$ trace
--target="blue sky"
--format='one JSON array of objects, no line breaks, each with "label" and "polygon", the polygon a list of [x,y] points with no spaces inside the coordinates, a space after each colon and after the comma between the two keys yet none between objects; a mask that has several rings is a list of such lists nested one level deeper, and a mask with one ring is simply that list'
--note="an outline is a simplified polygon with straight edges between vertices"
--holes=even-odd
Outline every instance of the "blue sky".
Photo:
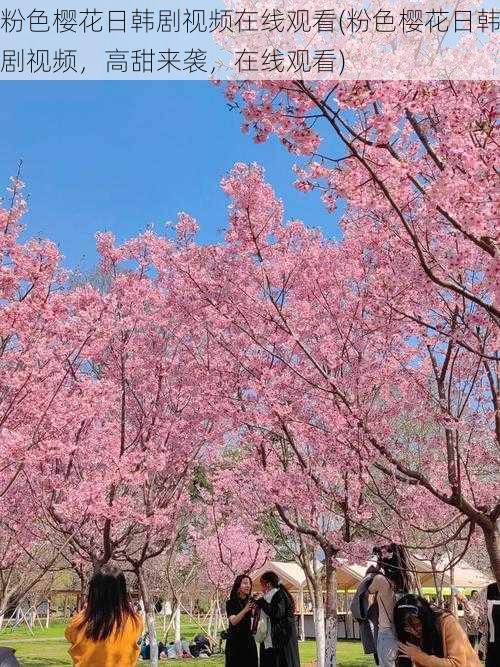
[{"label": "blue sky", "polygon": [[302,218],[309,226],[321,226],[329,237],[337,233],[334,218],[327,213],[316,196],[303,194],[294,189],[291,169],[294,159],[274,140],[259,146],[240,131],[241,117],[227,108],[221,90],[205,82],[3,82],[0,120],[3,130],[0,157],[0,183],[3,187],[16,171],[18,159],[23,159],[23,176],[29,201],[29,215],[25,218],[29,235],[52,238],[60,247],[67,266],[91,267],[96,261],[94,234],[101,230],[110,230],[121,240],[133,236],[152,223],[159,232],[166,220],[175,220],[178,210],[184,210],[198,218],[201,227],[200,240],[204,242],[216,241],[226,221],[227,199],[219,187],[220,178],[238,161],[257,161],[265,167],[267,178],[285,201],[287,218]]}]

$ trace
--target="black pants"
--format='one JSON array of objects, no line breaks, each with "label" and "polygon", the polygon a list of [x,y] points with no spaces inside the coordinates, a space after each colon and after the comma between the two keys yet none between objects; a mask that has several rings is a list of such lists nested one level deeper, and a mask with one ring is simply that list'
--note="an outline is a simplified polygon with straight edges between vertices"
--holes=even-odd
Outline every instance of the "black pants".
[{"label": "black pants", "polygon": [[260,667],[276,667],[277,663],[277,659],[273,648],[265,649],[262,643],[260,653]]},{"label": "black pants", "polygon": [[478,635],[474,634],[468,634],[468,638],[471,645],[475,650],[478,640]]}]

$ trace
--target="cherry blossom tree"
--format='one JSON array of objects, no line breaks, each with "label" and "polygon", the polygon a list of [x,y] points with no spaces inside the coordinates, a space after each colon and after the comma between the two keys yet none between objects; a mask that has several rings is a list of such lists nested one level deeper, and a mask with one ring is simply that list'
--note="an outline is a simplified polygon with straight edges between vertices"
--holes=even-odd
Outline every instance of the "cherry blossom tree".
[{"label": "cherry blossom tree", "polygon": [[40,427],[68,372],[72,349],[57,349],[51,344],[57,332],[59,318],[65,316],[64,303],[59,291],[64,277],[59,266],[60,257],[55,245],[49,241],[32,239],[24,242],[19,239],[23,230],[22,219],[27,207],[21,193],[23,184],[18,177],[13,179],[9,194],[8,207],[0,209],[0,472],[1,478],[0,495],[5,495],[17,480],[31,451],[40,448],[42,441]]},{"label": "cherry blossom tree", "polygon": [[[260,525],[262,534],[266,536],[268,521],[279,525],[295,546],[287,548],[302,565],[311,588],[317,641],[316,648],[318,665],[335,664],[337,625],[337,592],[336,569],[340,558],[363,562],[367,559],[376,540],[368,533],[352,522],[353,517],[360,520],[358,473],[352,485],[349,470],[335,469],[310,438],[306,444],[307,454],[300,453],[288,427],[280,436],[278,419],[274,432],[270,432],[268,413],[261,404],[256,412],[266,416],[266,427],[249,422],[249,411],[245,409],[246,429],[241,437],[245,455],[231,461],[216,477],[216,488],[229,495],[231,505],[246,522]],[[310,552],[322,554],[323,567],[318,571],[316,557],[309,558]],[[304,465],[306,456],[314,462],[314,466]],[[323,591],[326,591],[326,606],[323,602]]]},{"label": "cherry blossom tree", "polygon": [[58,337],[67,325],[68,311],[63,290],[65,275],[60,267],[60,255],[54,243],[46,240],[22,240],[23,227],[22,222],[27,207],[22,195],[23,184],[18,175],[12,182],[4,207],[0,209],[0,542],[0,569],[1,573],[0,614],[2,619],[9,602],[21,599],[50,572],[60,567],[67,543],[54,541],[54,535],[41,528],[41,507],[34,502],[29,490],[29,473],[32,463],[51,456],[47,446],[45,426],[47,418],[71,371],[71,362],[78,348],[62,345]]},{"label": "cherry blossom tree", "polygon": [[[405,317],[405,312],[446,313],[445,305],[450,303],[432,281],[422,279],[420,263],[409,264],[396,285],[386,279],[386,292],[379,290],[385,266],[359,234],[350,234],[340,243],[326,243],[317,231],[309,230],[297,221],[282,224],[283,205],[264,181],[260,169],[239,164],[222,184],[232,200],[226,246],[181,252],[175,259],[180,292],[194,284],[200,295],[195,307],[216,343],[236,360],[245,379],[236,395],[258,396],[264,381],[273,378],[274,412],[285,413],[286,421],[298,421],[293,409],[289,415],[284,397],[289,387],[300,387],[302,403],[307,409],[306,391],[323,400],[321,429],[330,439],[332,455],[339,461],[342,452],[356,448],[362,469],[372,468],[403,489],[400,494],[413,498],[414,516],[418,516],[420,497],[458,512],[458,532],[480,526],[489,545],[491,565],[496,572],[497,505],[488,471],[495,462],[495,413],[488,368],[482,354],[472,353],[449,332],[422,326],[418,318]],[[404,419],[422,427],[411,439],[404,436]],[[479,311],[462,308],[460,318],[479,318]],[[301,421],[301,428],[320,428],[308,418]],[[396,316],[393,308],[399,308],[402,315]]]},{"label": "cherry blossom tree", "polygon": [[[78,556],[87,559],[96,568],[112,559],[127,563],[137,575],[150,635],[153,661],[157,658],[154,625],[154,609],[143,572],[146,563],[165,551],[174,543],[190,512],[188,484],[197,461],[214,432],[217,414],[210,404],[209,386],[204,383],[203,341],[183,323],[148,273],[151,254],[165,249],[169,245],[148,235],[131,241],[122,248],[115,248],[111,237],[103,235],[98,240],[102,258],[102,270],[110,275],[109,288],[101,293],[89,285],[80,286],[67,294],[73,317],[67,323],[67,345],[84,336],[88,338],[85,350],[73,360],[72,371],[53,404],[44,426],[46,447],[50,447],[51,457],[31,461],[30,484],[34,496],[44,510],[47,526],[68,537],[69,545]],[[124,262],[135,263],[136,268],[123,272],[118,267]]]},{"label": "cherry blossom tree", "polygon": [[208,516],[199,534],[192,534],[193,549],[200,566],[199,576],[212,588],[212,600],[208,626],[208,634],[215,638],[224,622],[225,602],[237,575],[249,574],[263,565],[272,555],[273,551],[256,526],[250,526],[238,512],[236,506],[231,505],[231,513],[227,513],[219,506],[217,511]]},{"label": "cherry blossom tree", "polygon": [[241,521],[237,523],[228,523],[220,525],[208,524],[205,529],[206,534],[197,536],[194,540],[197,556],[203,565],[206,577],[211,583],[218,594],[225,593],[229,590],[236,576],[240,574],[248,574],[257,569],[272,555],[270,546],[266,543],[262,536],[253,534]]},{"label": "cherry blossom tree", "polygon": [[[182,212],[173,238],[148,232],[119,246],[109,234],[98,235],[101,287],[65,279],[55,245],[45,241],[19,241],[24,205],[15,179],[10,206],[0,211],[0,490],[0,527],[12,497],[24,497],[16,541],[28,551],[34,535],[39,545],[52,538],[72,563],[98,567],[113,558],[134,570],[144,602],[154,665],[158,661],[153,609],[144,570],[163,554],[175,554],[188,532],[192,551],[218,591],[236,572],[250,570],[268,551],[264,522],[271,515],[298,542],[302,555],[319,546],[324,553],[327,588],[325,665],[335,665],[335,565],[338,556],[362,557],[376,540],[389,539],[432,551],[459,540],[461,553],[482,533],[495,577],[500,582],[499,504],[495,488],[499,440],[496,275],[498,264],[494,222],[495,134],[491,83],[279,82],[231,82],[225,92],[259,142],[274,134],[297,157],[296,186],[306,193],[319,192],[330,212],[340,208],[341,240],[331,241],[296,219],[285,223],[283,206],[257,165],[237,164],[221,185],[230,199],[228,229],[223,243],[203,246],[196,243],[197,222]],[[11,567],[9,537],[1,533],[6,568]],[[198,494],[200,469],[210,479]],[[200,533],[200,517],[209,518],[207,531]]]},{"label": "cherry blossom tree", "polygon": [[[347,207],[340,220],[345,241],[359,242],[359,252],[370,254],[371,264],[377,267],[369,286],[372,308],[377,308],[384,321],[400,320],[427,351],[427,363],[433,367],[434,385],[444,414],[450,413],[450,427],[444,430],[449,491],[438,500],[457,509],[482,529],[492,565],[498,579],[498,504],[485,503],[483,511],[467,503],[462,492],[463,472],[454,443],[460,433],[451,426],[464,417],[474,393],[482,394],[483,407],[480,424],[489,413],[488,457],[498,448],[498,360],[495,338],[499,320],[494,298],[497,265],[496,232],[494,224],[496,129],[494,122],[494,85],[490,82],[379,83],[375,82],[292,82],[230,84],[225,92],[245,117],[244,129],[253,128],[258,142],[275,133],[287,149],[308,159],[296,168],[298,189],[320,192],[325,205],[333,212],[339,203]],[[408,478],[423,483],[414,472]],[[463,377],[463,368],[468,366],[467,379]],[[329,147],[323,152],[321,142]]]},{"label": "cherry blossom tree", "polygon": [[14,484],[4,497],[0,507],[0,626],[1,629],[8,609],[16,608],[33,588],[50,580],[54,573],[64,568],[62,554],[64,547],[46,538],[43,531],[38,530],[38,518],[36,510],[30,503],[30,496],[20,484]]}]

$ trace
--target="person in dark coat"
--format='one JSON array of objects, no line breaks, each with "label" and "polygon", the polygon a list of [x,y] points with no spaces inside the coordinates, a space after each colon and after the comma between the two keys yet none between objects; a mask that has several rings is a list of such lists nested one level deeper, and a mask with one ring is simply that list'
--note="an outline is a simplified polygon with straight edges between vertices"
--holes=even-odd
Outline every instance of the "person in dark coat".
[{"label": "person in dark coat", "polygon": [[496,582],[490,584],[479,592],[477,610],[479,625],[483,632],[478,651],[481,659],[485,661],[485,667],[497,667],[500,663],[500,588]]},{"label": "person in dark coat", "polygon": [[374,654],[375,662],[378,666],[378,658],[376,653],[378,629],[378,606],[376,602],[370,605],[370,597],[368,589],[372,582],[374,575],[377,570],[371,566],[367,571],[362,581],[361,581],[351,602],[350,609],[353,618],[358,622],[361,642],[365,654]]},{"label": "person in dark coat", "polygon": [[15,649],[0,647],[0,667],[21,667],[18,661],[15,656]]},{"label": "person in dark coat", "polygon": [[254,603],[251,597],[252,585],[251,579],[246,575],[239,575],[236,579],[226,604],[226,611],[229,623],[225,651],[225,667],[258,667],[258,660],[257,647],[251,630],[252,620],[252,612],[254,608]]},{"label": "person in dark coat", "polygon": [[268,634],[265,641],[261,645],[261,667],[300,667],[297,628],[295,618],[295,606],[293,598],[282,584],[280,584],[278,576],[273,571],[267,571],[261,576],[260,580],[264,594],[256,599],[255,604],[267,615],[269,626]]}]

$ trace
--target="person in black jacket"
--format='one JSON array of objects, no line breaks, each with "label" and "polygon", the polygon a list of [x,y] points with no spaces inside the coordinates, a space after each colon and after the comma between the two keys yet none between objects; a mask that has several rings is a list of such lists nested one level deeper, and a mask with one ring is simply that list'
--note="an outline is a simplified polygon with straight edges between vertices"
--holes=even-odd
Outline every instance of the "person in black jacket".
[{"label": "person in black jacket", "polygon": [[495,581],[479,592],[477,610],[479,624],[483,632],[478,651],[481,659],[485,661],[485,667],[497,667],[500,663],[500,588]]},{"label": "person in black jacket", "polygon": [[284,586],[280,584],[278,576],[273,571],[267,571],[261,576],[260,580],[264,594],[256,599],[255,604],[267,615],[269,626],[268,634],[265,640],[261,645],[261,667],[300,667],[297,630],[295,618],[295,605],[293,599]]},{"label": "person in black jacket", "polygon": [[0,647],[0,667],[21,667],[18,661],[15,656],[15,649]]},{"label": "person in black jacket", "polygon": [[236,579],[226,604],[226,610],[229,623],[225,652],[225,667],[257,667],[258,663],[257,647],[251,631],[251,616],[254,604],[251,597],[252,583],[248,575],[239,575]]}]

